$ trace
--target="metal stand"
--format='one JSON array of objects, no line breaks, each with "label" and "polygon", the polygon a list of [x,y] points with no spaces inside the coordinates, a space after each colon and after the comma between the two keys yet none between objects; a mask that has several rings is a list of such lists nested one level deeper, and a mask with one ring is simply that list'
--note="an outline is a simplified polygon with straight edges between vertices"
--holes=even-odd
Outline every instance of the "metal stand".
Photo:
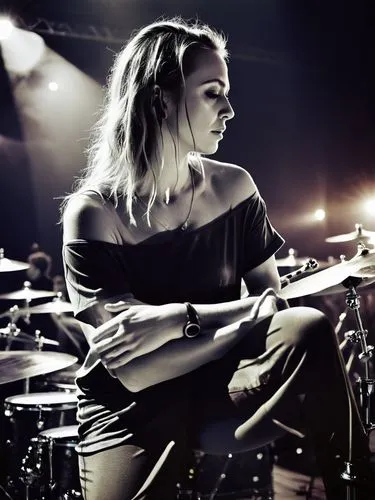
[{"label": "metal stand", "polygon": [[[362,421],[366,431],[368,433],[375,428],[375,424],[371,422],[371,396],[374,392],[375,383],[375,379],[370,378],[370,360],[373,356],[374,346],[368,345],[366,339],[368,331],[364,329],[359,311],[360,307],[360,299],[357,293],[356,288],[363,279],[349,276],[342,284],[349,290],[346,293],[346,304],[355,314],[357,329],[347,332],[345,336],[350,342],[360,344],[361,351],[358,356],[359,360],[363,363],[365,376],[358,379],[357,382],[359,390],[359,409]],[[356,500],[357,497],[355,483],[358,478],[358,472],[355,468],[354,464],[349,461],[345,463],[345,470],[341,473],[341,477],[348,482],[346,493],[346,500]]]},{"label": "metal stand", "polygon": [[370,360],[373,356],[374,346],[368,345],[366,339],[368,331],[364,329],[360,315],[360,300],[356,290],[356,287],[361,280],[360,278],[349,278],[347,283],[342,283],[349,289],[346,293],[346,302],[349,308],[354,311],[357,327],[357,329],[347,333],[347,337],[350,342],[360,344],[361,350],[358,357],[364,366],[364,378],[360,377],[357,381],[359,392],[360,411],[366,431],[369,432],[375,428],[375,424],[371,422],[371,396],[374,392],[375,383],[375,379],[370,377]]}]

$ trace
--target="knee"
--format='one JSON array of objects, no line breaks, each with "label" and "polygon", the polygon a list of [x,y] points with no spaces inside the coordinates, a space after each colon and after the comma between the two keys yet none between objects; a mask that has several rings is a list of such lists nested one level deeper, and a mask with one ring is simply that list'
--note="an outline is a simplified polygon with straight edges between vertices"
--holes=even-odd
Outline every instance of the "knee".
[{"label": "knee", "polygon": [[286,329],[287,335],[286,341],[296,346],[307,348],[318,345],[321,347],[331,343],[334,336],[334,333],[332,325],[326,315],[317,309],[306,307],[294,307],[285,311],[287,317],[285,318],[288,325]]}]

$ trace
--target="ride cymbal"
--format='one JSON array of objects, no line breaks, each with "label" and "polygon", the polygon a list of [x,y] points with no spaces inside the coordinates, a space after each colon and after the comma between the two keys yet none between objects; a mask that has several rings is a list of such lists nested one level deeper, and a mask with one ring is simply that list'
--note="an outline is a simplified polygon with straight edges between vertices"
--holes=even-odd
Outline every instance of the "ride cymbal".
[{"label": "ride cymbal", "polygon": [[360,253],[348,261],[344,261],[340,263],[319,271],[314,274],[288,284],[279,293],[280,297],[287,299],[291,299],[308,295],[324,295],[325,293],[338,293],[345,290],[345,286],[340,285],[350,277],[357,278],[357,285],[362,287],[370,284],[375,281],[375,250],[363,249]]},{"label": "ride cymbal", "polygon": [[77,362],[78,358],[68,354],[56,352],[40,351],[8,351],[6,352],[0,352],[0,384],[8,383],[56,371],[67,367]]}]

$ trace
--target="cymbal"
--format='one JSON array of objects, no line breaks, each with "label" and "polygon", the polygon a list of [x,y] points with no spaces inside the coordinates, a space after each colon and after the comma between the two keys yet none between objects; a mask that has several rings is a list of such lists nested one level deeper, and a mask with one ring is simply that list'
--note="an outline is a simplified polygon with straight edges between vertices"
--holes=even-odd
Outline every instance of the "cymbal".
[{"label": "cymbal", "polygon": [[54,301],[34,306],[28,308],[24,308],[21,310],[30,314],[39,314],[48,313],[59,314],[69,312],[73,312],[73,308],[71,303],[65,301],[59,300],[54,300]]},{"label": "cymbal", "polygon": [[375,239],[375,231],[369,231],[363,228],[362,224],[355,224],[355,231],[348,233],[329,237],[325,239],[326,242],[333,243],[338,243],[352,241],[359,241],[365,239]]},{"label": "cymbal", "polygon": [[0,256],[0,272],[9,272],[25,270],[29,268],[30,266],[29,264],[24,262],[15,260],[11,260],[7,258],[1,257],[1,253]]},{"label": "cymbal", "polygon": [[42,290],[35,290],[31,288],[25,287],[25,288],[11,292],[7,293],[0,294],[0,299],[15,300],[31,300],[36,299],[56,296],[56,293],[52,291]]},{"label": "cymbal", "polygon": [[67,367],[77,362],[78,358],[68,354],[58,352],[38,351],[7,351],[5,352],[0,352],[0,384],[8,383],[56,371]]},{"label": "cymbal", "polygon": [[[315,273],[299,280],[288,284],[279,293],[280,297],[287,299],[295,298],[310,295],[324,295],[324,290],[328,293],[337,293],[346,289],[342,284],[348,277],[360,278],[359,286],[363,287],[375,281],[375,250],[365,249],[348,261],[344,261]],[[331,289],[336,286],[337,292]]]}]

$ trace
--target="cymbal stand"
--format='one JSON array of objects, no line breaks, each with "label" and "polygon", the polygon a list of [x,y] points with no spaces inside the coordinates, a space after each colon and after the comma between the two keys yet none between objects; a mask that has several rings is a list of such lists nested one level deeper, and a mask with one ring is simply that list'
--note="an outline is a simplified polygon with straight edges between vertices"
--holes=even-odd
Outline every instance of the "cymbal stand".
[{"label": "cymbal stand", "polygon": [[[374,392],[375,380],[370,377],[370,369],[369,362],[373,354],[374,347],[367,344],[366,338],[368,331],[364,329],[359,310],[360,308],[360,299],[357,293],[356,288],[363,279],[356,277],[348,277],[342,284],[348,289],[346,293],[346,305],[354,312],[357,326],[357,330],[346,332],[345,336],[350,342],[360,344],[361,350],[358,357],[364,366],[365,378],[360,377],[357,381],[359,389],[359,410],[363,424],[368,435],[375,426],[371,421],[371,396]],[[345,470],[341,473],[341,477],[347,482],[346,493],[346,500],[356,500],[357,498],[355,483],[358,477],[356,468],[350,457],[345,463]]]},{"label": "cymbal stand", "polygon": [[7,340],[7,344],[5,348],[5,351],[9,351],[11,347],[12,341],[14,339],[15,339],[22,333],[20,329],[17,327],[16,322],[18,318],[18,311],[19,309],[17,305],[15,305],[8,310],[10,311],[6,314],[10,317],[10,320],[7,326],[7,332],[2,334]]},{"label": "cymbal stand", "polygon": [[361,350],[358,357],[364,366],[364,378],[360,377],[357,382],[359,387],[360,408],[361,414],[365,428],[369,432],[375,428],[375,424],[371,422],[371,396],[374,392],[375,386],[375,379],[370,377],[370,360],[373,356],[374,346],[368,345],[366,339],[368,331],[364,329],[360,314],[360,300],[355,287],[361,282],[361,278],[349,278],[342,283],[348,288],[346,295],[346,302],[349,308],[354,312],[357,326],[357,330],[347,332],[347,337],[351,342],[360,344]]}]

